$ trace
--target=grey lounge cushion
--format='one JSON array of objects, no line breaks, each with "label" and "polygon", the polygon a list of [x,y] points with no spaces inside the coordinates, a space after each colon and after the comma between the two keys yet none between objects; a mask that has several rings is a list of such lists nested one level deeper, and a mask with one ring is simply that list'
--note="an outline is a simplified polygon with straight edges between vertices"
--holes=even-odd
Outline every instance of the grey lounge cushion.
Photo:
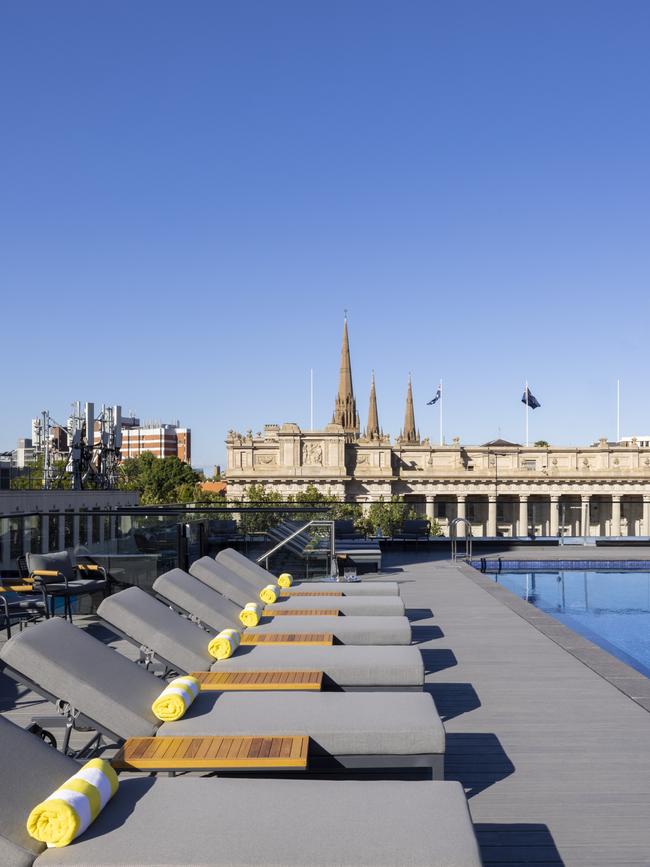
[{"label": "grey lounge cushion", "polygon": [[[290,610],[297,611],[318,608],[337,608],[343,615],[380,616],[399,616],[404,614],[404,605],[400,597],[380,596],[325,598],[321,600],[311,597],[294,597],[282,600],[268,608],[273,611]],[[210,587],[243,607],[246,603],[259,600],[259,586],[252,584],[213,559],[208,557],[203,557],[193,563],[189,573]],[[271,575],[267,584],[274,580]]]},{"label": "grey lounge cushion", "polygon": [[212,628],[217,632],[225,628],[242,628],[239,619],[239,613],[241,608],[219,594],[197,579],[179,569],[173,569],[157,578],[153,585],[153,591],[181,610],[195,615],[204,623]]},{"label": "grey lounge cushion", "polygon": [[[44,570],[50,571],[55,570],[61,573],[69,580],[73,580],[75,576],[74,564],[68,551],[62,551],[45,554],[27,553],[26,558],[27,562],[27,566],[30,572]],[[55,578],[43,577],[41,580],[45,583],[58,580]]]},{"label": "grey lounge cushion", "polygon": [[207,670],[214,661],[207,648],[213,633],[206,632],[182,617],[138,587],[130,587],[105,599],[98,608],[98,615],[139,644],[154,651],[159,658],[164,660],[179,671],[185,672]]},{"label": "grey lounge cushion", "polygon": [[32,808],[50,794],[80,768],[77,762],[48,746],[37,736],[0,717],[0,863],[5,867],[20,867],[31,864],[35,856],[45,850],[45,846],[29,836],[26,829],[26,819]]},{"label": "grey lounge cushion", "polygon": [[271,605],[265,606],[270,612],[291,610],[298,612],[302,610],[320,608],[336,608],[345,616],[403,616],[405,612],[404,603],[400,597],[379,596],[360,596],[354,597],[328,598],[324,596],[321,600],[313,597],[290,597],[279,601]]},{"label": "grey lounge cushion", "polygon": [[421,687],[424,681],[424,670],[422,656],[417,647],[374,647],[336,645],[331,647],[307,646],[260,646],[240,647],[235,655],[227,660],[215,661],[212,666],[213,671],[246,671],[309,670],[322,671],[334,682],[343,687],[359,686],[378,687]]},{"label": "grey lounge cushion", "polygon": [[427,755],[444,753],[445,733],[432,698],[428,693],[310,692],[244,693],[200,694],[183,718],[173,723],[163,723],[158,731],[160,736],[309,734],[315,751],[333,755]]},{"label": "grey lounge cushion", "polygon": [[[178,865],[225,867],[374,867],[481,867],[481,861],[463,790],[458,782],[280,779],[128,778],[122,776],[118,796],[112,799],[89,830],[70,847],[49,850],[37,860],[37,867],[53,865],[106,867]],[[251,817],[254,817],[255,832],[251,834]]]},{"label": "grey lounge cushion", "polygon": [[[399,584],[393,581],[383,582],[372,580],[364,580],[359,582],[350,583],[340,582],[317,582],[307,581],[293,583],[292,589],[315,592],[333,590],[343,592],[345,596],[355,596],[360,595],[399,596]],[[260,589],[267,584],[275,580],[275,576],[233,548],[227,548],[218,553],[215,560]]]},{"label": "grey lounge cushion", "polygon": [[151,704],[161,691],[160,680],[82,630],[59,618],[53,618],[32,626],[11,638],[1,649],[0,656],[3,662],[25,677],[45,693],[66,701],[96,723],[104,730],[120,737],[153,735],[159,722],[151,712]]},{"label": "grey lounge cushion", "polygon": [[407,617],[341,617],[316,615],[312,616],[302,616],[298,614],[273,618],[247,630],[247,634],[270,633],[299,633],[322,632],[334,634],[336,640],[342,644],[361,645],[409,645],[411,641],[411,627]]},{"label": "grey lounge cushion", "polygon": [[254,601],[259,601],[259,589],[254,585],[248,582],[217,563],[214,559],[206,556],[192,563],[189,570],[190,574],[226,598],[231,600],[242,608],[248,603]]},{"label": "grey lounge cushion", "polygon": [[[259,625],[248,630],[251,634],[271,632],[285,632],[303,633],[324,632],[333,633],[338,641],[345,644],[381,645],[406,645],[411,643],[411,628],[407,617],[371,617],[297,616],[292,615],[266,619]],[[180,570],[176,569],[159,577],[153,584],[154,591],[180,609],[196,616],[206,625],[216,631],[229,627],[242,628],[238,618],[239,608],[198,579]],[[232,617],[224,616],[224,612],[235,612]]]}]

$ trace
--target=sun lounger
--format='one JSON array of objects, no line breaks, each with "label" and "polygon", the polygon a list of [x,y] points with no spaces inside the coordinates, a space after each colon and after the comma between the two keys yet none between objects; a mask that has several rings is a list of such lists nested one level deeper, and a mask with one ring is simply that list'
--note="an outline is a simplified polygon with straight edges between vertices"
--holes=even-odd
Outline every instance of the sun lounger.
[{"label": "sun lounger", "polygon": [[[369,580],[355,582],[307,581],[294,583],[287,593],[305,591],[314,592],[323,591],[328,592],[333,591],[342,592],[344,596],[399,596],[399,583],[392,581],[381,581]],[[270,583],[274,583],[276,576],[233,548],[228,548],[219,552],[215,558],[216,562],[224,566],[260,589]]]},{"label": "sun lounger", "polygon": [[[416,867],[482,867],[464,793],[458,782],[383,780],[316,780],[135,777],[121,774],[118,791],[85,833],[65,848],[49,849],[27,835],[25,824],[29,811],[79,769],[79,763],[51,748],[35,736],[0,717],[0,862],[6,867],[87,867],[122,867],[126,864],[153,867],[161,864],[224,867],[248,867],[268,865],[327,867],[388,867],[407,863]],[[391,821],[386,821],[388,803]]]},{"label": "sun lounger", "polygon": [[[317,605],[318,597],[295,597],[289,596],[265,607],[269,614],[291,611],[299,612],[307,609],[336,607],[342,615],[377,616],[403,616],[405,612],[404,602],[397,596],[326,597]],[[259,601],[259,588],[212,558],[206,556],[199,559],[190,566],[189,573],[226,597],[242,606],[251,601]]]},{"label": "sun lounger", "polygon": [[[366,645],[409,645],[411,641],[411,628],[407,617],[363,617],[297,616],[264,619],[258,626],[245,629],[245,635],[262,635],[270,633],[306,633],[321,632],[334,634],[336,640],[343,644]],[[242,628],[238,617],[241,608],[196,578],[178,569],[173,569],[157,578],[153,585],[154,592],[182,613],[192,616],[202,625],[217,632],[226,628]]]},{"label": "sun lounger", "polygon": [[422,689],[424,678],[422,656],[417,647],[367,647],[338,645],[329,647],[307,646],[261,646],[239,647],[235,655],[227,660],[216,661],[207,651],[207,645],[214,631],[207,632],[179,616],[140,588],[131,587],[109,597],[99,605],[98,614],[123,636],[140,646],[145,657],[158,660],[169,669],[182,673],[202,671],[225,672],[294,671],[322,671],[325,676],[325,685],[347,690],[377,689]]},{"label": "sun lounger", "polygon": [[346,768],[388,769],[428,768],[437,779],[442,777],[445,732],[429,693],[255,692],[200,693],[181,720],[160,724],[150,707],[162,690],[160,679],[78,628],[57,618],[39,623],[7,641],[0,652],[0,659],[9,674],[52,700],[65,702],[71,725],[81,715],[98,732],[122,741],[130,737],[173,736],[187,737],[216,736],[270,736],[290,734],[310,736],[310,770],[331,770]]}]

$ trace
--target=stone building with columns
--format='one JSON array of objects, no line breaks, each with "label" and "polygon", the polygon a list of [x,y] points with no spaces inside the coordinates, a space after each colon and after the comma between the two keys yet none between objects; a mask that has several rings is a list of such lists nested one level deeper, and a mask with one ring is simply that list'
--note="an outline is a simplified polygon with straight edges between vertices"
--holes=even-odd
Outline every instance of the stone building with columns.
[{"label": "stone building with columns", "polygon": [[347,322],[344,326],[338,394],[331,423],[318,431],[303,431],[297,424],[268,425],[258,434],[229,431],[226,442],[228,498],[241,499],[250,484],[264,484],[287,496],[314,485],[324,493],[365,505],[397,495],[412,503],[418,514],[437,520],[446,534],[454,518],[464,518],[471,524],[473,536],[480,536],[650,536],[650,447],[634,439],[612,444],[605,439],[592,446],[529,447],[499,439],[479,446],[463,445],[458,437],[442,447],[422,438],[416,428],[412,389],[408,382],[404,426],[394,441],[380,429],[374,376],[372,380],[367,427],[361,431],[352,382]]}]

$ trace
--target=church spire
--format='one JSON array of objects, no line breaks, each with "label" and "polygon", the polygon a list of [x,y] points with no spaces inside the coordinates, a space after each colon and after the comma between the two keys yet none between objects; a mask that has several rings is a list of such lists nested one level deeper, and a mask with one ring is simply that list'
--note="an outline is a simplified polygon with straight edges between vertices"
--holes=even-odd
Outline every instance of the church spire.
[{"label": "church spire", "polygon": [[357,437],[359,430],[359,420],[353,390],[348,333],[347,320],[347,315],[344,320],[343,338],[341,352],[339,384],[339,388],[335,404],[332,422],[342,425],[346,434]]},{"label": "church spire", "polygon": [[411,378],[409,374],[409,378],[406,402],[404,425],[400,438],[402,442],[413,443],[419,443],[420,439],[418,430],[416,432],[415,422]]},{"label": "church spire", "polygon": [[367,439],[378,439],[380,434],[379,427],[374,371],[373,370],[372,375],[370,394],[368,420],[366,433]]}]

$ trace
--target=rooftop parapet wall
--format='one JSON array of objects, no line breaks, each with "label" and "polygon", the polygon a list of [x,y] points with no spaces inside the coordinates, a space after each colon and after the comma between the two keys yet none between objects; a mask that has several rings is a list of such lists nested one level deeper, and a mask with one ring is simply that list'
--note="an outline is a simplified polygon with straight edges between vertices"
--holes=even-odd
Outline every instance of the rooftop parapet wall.
[{"label": "rooftop parapet wall", "polygon": [[349,444],[341,425],[328,425],[324,430],[304,432],[295,424],[286,424],[255,435],[230,432],[226,441],[228,453],[227,475],[229,479],[252,478],[259,480],[290,477],[314,479],[325,477],[352,478],[381,477],[435,479],[490,479],[496,475],[501,479],[624,478],[650,480],[650,448],[628,445],[612,445],[602,441],[596,446],[525,447],[516,445],[484,446],[462,445],[458,440],[447,446],[434,446],[426,439],[419,444],[391,443],[387,436],[372,440],[361,438]]}]

